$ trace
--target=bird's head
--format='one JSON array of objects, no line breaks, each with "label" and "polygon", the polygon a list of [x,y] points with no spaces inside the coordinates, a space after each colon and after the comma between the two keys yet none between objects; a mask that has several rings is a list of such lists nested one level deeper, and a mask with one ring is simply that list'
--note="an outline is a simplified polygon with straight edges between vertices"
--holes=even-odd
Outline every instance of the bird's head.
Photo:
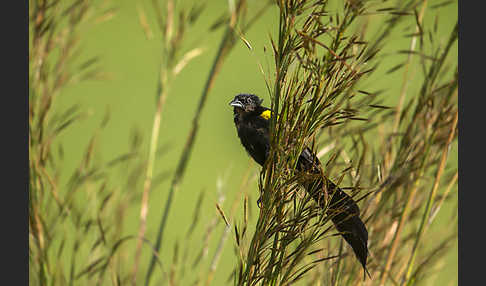
[{"label": "bird's head", "polygon": [[250,113],[256,111],[261,107],[261,103],[263,102],[263,99],[261,99],[257,96],[252,94],[239,94],[235,96],[235,98],[228,104],[234,107],[234,111],[240,113]]}]

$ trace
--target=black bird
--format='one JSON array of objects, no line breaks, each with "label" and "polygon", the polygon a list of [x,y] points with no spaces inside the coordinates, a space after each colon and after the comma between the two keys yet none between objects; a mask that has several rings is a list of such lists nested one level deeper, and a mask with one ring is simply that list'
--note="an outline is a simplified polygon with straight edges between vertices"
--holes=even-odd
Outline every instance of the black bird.
[{"label": "black bird", "polygon": [[[320,162],[316,156],[307,146],[302,152],[299,157],[297,165],[297,170],[309,173],[313,175],[311,180],[304,181],[303,185],[305,189],[319,205],[322,209],[325,203],[323,190],[327,191],[329,198],[331,198],[327,213],[332,216],[332,220],[338,230],[345,240],[352,248],[357,258],[369,276],[366,266],[368,254],[367,242],[368,240],[368,233],[366,227],[359,217],[360,211],[355,201],[326,177],[322,175]],[[234,109],[234,121],[241,143],[249,154],[259,165],[263,166],[268,155],[270,148],[269,120],[272,114],[271,110],[261,105],[263,101],[258,96],[251,94],[239,94],[229,103]]]}]

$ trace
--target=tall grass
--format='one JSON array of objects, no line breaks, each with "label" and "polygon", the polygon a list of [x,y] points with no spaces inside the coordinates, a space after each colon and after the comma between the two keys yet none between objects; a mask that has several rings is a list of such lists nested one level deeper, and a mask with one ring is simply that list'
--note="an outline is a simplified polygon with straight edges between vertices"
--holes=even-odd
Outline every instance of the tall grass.
[{"label": "tall grass", "polygon": [[[173,283],[185,277],[176,274],[170,265],[163,265],[159,254],[166,222],[171,209],[172,199],[183,177],[198,130],[199,121],[207,98],[222,64],[234,45],[258,19],[268,7],[268,3],[259,4],[249,14],[246,1],[230,2],[230,12],[215,20],[210,30],[226,27],[219,49],[195,112],[192,127],[172,182],[157,237],[154,242],[145,236],[150,190],[167,178],[167,173],[154,173],[155,161],[168,150],[165,145],[159,146],[158,141],[164,105],[174,79],[191,60],[203,51],[198,47],[187,48],[184,42],[187,29],[194,25],[205,7],[205,3],[196,3],[187,9],[177,7],[175,1],[151,1],[158,27],[161,31],[163,44],[158,85],[157,101],[147,155],[143,151],[142,135],[137,129],[133,133],[129,151],[107,162],[100,162],[97,142],[109,120],[108,112],[99,128],[93,135],[78,169],[72,174],[61,174],[71,177],[66,186],[60,186],[61,171],[60,167],[63,161],[63,147],[60,143],[58,153],[51,152],[51,144],[58,141],[58,134],[88,115],[80,112],[77,105],[49,116],[58,96],[63,95],[63,87],[75,84],[82,80],[101,79],[102,74],[96,65],[97,57],[78,64],[80,50],[78,30],[114,16],[114,10],[89,0],[69,2],[32,0],[29,10],[30,28],[29,81],[29,145],[31,178],[29,189],[29,238],[31,283],[40,285],[85,283],[90,284],[138,284],[144,282],[149,285],[154,269],[160,271],[164,280]],[[213,219],[208,225],[206,234],[199,234],[205,241],[201,246],[201,254],[193,260],[191,270],[201,269],[200,281],[211,281],[219,259],[214,257],[210,272],[204,273],[205,266],[200,262],[207,256],[208,241],[219,220]],[[123,235],[128,208],[138,204],[137,188],[141,190],[139,234]],[[137,278],[141,261],[142,244],[153,254],[145,277]],[[155,38],[144,10],[139,6],[140,23],[149,40]],[[197,224],[203,196],[201,196],[195,209],[193,226]],[[187,257],[189,238],[193,232],[189,228],[187,240],[183,246]],[[122,247],[129,241],[137,241],[134,249]],[[178,252],[177,250],[172,261],[176,264]],[[58,211],[52,211],[53,203],[57,205]],[[220,242],[221,251],[226,239]]]},{"label": "tall grass", "polygon": [[[278,1],[280,15],[278,39],[270,39],[274,57],[275,77],[273,82],[267,82],[272,108],[275,112],[271,126],[272,146],[270,156],[260,174],[260,191],[263,197],[262,206],[254,234],[249,237],[246,245],[242,244],[243,238],[235,231],[237,244],[243,254],[235,271],[235,284],[240,285],[290,285],[305,277],[317,284],[363,283],[368,285],[413,284],[427,276],[427,270],[456,236],[456,232],[450,232],[430,249],[419,254],[425,231],[431,225],[430,210],[435,201],[440,182],[444,183],[444,172],[451,144],[457,137],[457,72],[447,72],[446,59],[457,39],[457,24],[444,46],[437,46],[433,41],[432,31],[423,26],[422,20],[427,1],[409,1],[402,7],[383,7],[372,1],[346,1],[329,9],[329,1]],[[324,165],[325,174],[352,193],[356,200],[361,201],[362,210],[370,236],[369,246],[371,255],[369,267],[372,278],[364,281],[359,265],[348,248],[335,244],[336,231],[332,228],[325,210],[317,209],[309,196],[303,194],[298,185],[304,175],[295,171],[297,160],[304,146],[312,146],[317,153],[320,140],[332,148],[330,159]],[[360,85],[373,75],[374,70],[380,65],[379,48],[386,45],[387,37],[393,34],[398,22],[412,20],[415,25],[409,50],[401,51],[409,55],[406,63],[394,69],[403,71],[404,76],[399,103],[396,110],[382,105],[377,86],[370,91],[361,90]],[[413,56],[420,57],[420,67],[425,74],[418,93],[409,95],[407,105],[403,108],[407,86],[410,82],[409,67]],[[373,36],[356,24],[360,17],[380,12],[390,15],[386,25]],[[450,165],[449,177],[457,171],[457,166]],[[419,223],[419,230],[409,229]],[[379,141],[376,135],[377,129],[380,133]],[[407,224],[409,233],[404,235]]]},{"label": "tall grass", "polygon": [[[192,124],[179,161],[169,189],[169,196],[165,204],[163,215],[160,224],[154,249],[158,252],[161,248],[163,236],[166,224],[170,211],[174,194],[176,193],[183,178],[188,161],[192,151],[199,128],[199,123],[201,115],[204,109],[207,98],[217,76],[226,57],[233,47],[236,41],[252,24],[261,15],[261,11],[254,14],[257,15],[246,22],[242,20],[242,16],[245,12],[246,1],[241,0],[233,3],[234,7],[230,5],[230,12],[229,19],[226,19],[227,25],[226,29],[222,38],[215,58],[203,90],[193,117]],[[153,256],[146,275],[146,286],[150,281],[155,263],[155,256]],[[170,10],[168,9],[167,19],[172,19],[172,16],[169,16]],[[177,50],[178,46],[173,46],[172,49]],[[261,10],[267,9],[265,4]],[[173,5],[170,0],[168,5]],[[238,34],[237,29],[242,31]],[[178,25],[183,25],[183,21]],[[147,201],[143,202],[146,206]],[[166,39],[169,33],[166,33]],[[170,38],[166,41],[170,42]],[[168,23],[166,27],[170,26]]]},{"label": "tall grass", "polygon": [[[192,278],[191,285],[214,285],[215,277],[231,277],[227,282],[237,285],[406,285],[419,284],[437,270],[458,234],[453,230],[445,230],[439,239],[430,240],[430,229],[442,207],[455,193],[457,181],[457,163],[450,158],[450,150],[457,138],[457,57],[452,52],[457,45],[457,23],[446,39],[438,38],[438,27],[443,19],[426,20],[429,13],[435,13],[451,2],[416,1],[327,1],[319,0],[251,2],[241,0],[228,2],[228,12],[213,21],[212,29],[224,29],[198,101],[183,149],[173,172],[159,225],[153,238],[147,235],[147,220],[152,214],[148,206],[152,189],[169,178],[167,170],[155,170],[156,162],[171,149],[158,142],[166,99],[171,96],[171,85],[183,68],[191,68],[190,61],[205,51],[187,39],[187,33],[206,11],[204,2],[181,6],[177,1],[151,1],[155,20],[139,6],[140,23],[149,40],[162,42],[162,59],[159,68],[156,106],[148,142],[141,139],[146,135],[134,128],[126,152],[108,160],[101,159],[99,141],[110,119],[109,111],[93,133],[75,170],[71,173],[61,167],[65,163],[62,134],[90,115],[80,104],[60,109],[58,103],[68,87],[86,80],[103,80],[103,75],[97,56],[81,62],[83,32],[114,15],[113,2],[30,0],[29,7],[29,275],[31,285],[182,285]],[[267,40],[273,63],[264,76],[273,111],[271,155],[257,177],[249,168],[241,181],[234,201],[226,202],[221,190],[229,188],[224,179],[218,179],[218,199],[211,219],[204,223],[200,219],[206,194],[201,191],[192,211],[193,221],[172,247],[163,239],[173,210],[172,205],[191,160],[202,114],[222,67],[236,43],[255,48],[245,35],[263,15],[278,18],[275,37]],[[299,186],[306,175],[295,171],[297,159],[304,146],[310,146],[321,159],[324,174],[359,202],[362,218],[368,228],[370,257],[368,267],[372,278],[366,278],[352,251],[335,230],[325,209],[320,209]],[[234,269],[231,274],[218,272],[220,259],[231,242],[234,250]],[[255,179],[263,202],[255,221],[250,215],[255,203],[248,199]],[[377,84],[376,78],[400,74],[395,95]],[[383,52],[398,35],[410,41],[405,48],[387,54]],[[130,208],[139,209],[138,228],[126,229]],[[161,249],[173,248],[173,257],[160,257]],[[195,226],[203,224],[204,232],[194,233]],[[161,34],[152,33],[154,21]],[[234,95],[227,94],[221,101],[228,102]],[[386,96],[399,99],[394,106]],[[400,54],[406,60],[397,63]],[[216,247],[210,258],[210,247]],[[378,72],[387,66],[387,73]]]}]

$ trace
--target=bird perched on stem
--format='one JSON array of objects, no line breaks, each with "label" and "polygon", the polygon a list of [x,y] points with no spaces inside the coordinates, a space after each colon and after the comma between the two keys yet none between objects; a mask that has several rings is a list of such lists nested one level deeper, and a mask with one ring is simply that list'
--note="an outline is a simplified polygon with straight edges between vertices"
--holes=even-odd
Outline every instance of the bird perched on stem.
[{"label": "bird perched on stem", "polygon": [[[344,239],[350,245],[359,261],[368,275],[369,276],[366,266],[368,254],[367,242],[368,240],[368,233],[366,228],[359,216],[360,211],[355,201],[348,195],[322,174],[321,164],[316,155],[312,153],[311,149],[306,146],[299,156],[296,169],[301,172],[305,172],[311,174],[310,179],[304,180],[302,184],[307,193],[312,197],[321,208],[325,208],[325,194],[330,200],[326,213],[330,215],[333,223]],[[272,111],[268,108],[262,106],[262,99],[255,95],[251,94],[239,94],[229,103],[234,109],[234,121],[241,143],[249,154],[259,165],[263,166],[268,156],[270,149],[270,119],[272,115]]]}]

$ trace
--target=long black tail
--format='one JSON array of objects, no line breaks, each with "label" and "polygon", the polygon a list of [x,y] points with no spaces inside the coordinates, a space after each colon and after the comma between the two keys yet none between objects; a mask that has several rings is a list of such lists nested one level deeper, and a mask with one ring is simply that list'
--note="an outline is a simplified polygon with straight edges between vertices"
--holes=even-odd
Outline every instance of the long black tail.
[{"label": "long black tail", "polygon": [[299,159],[298,169],[316,174],[318,178],[304,184],[306,190],[321,207],[325,207],[324,190],[327,192],[330,202],[328,207],[327,214],[331,216],[332,221],[345,240],[352,248],[357,258],[368,275],[370,275],[366,267],[368,252],[367,244],[368,238],[368,233],[366,228],[359,216],[360,211],[355,201],[348,195],[328,179],[321,175],[320,170],[320,163],[316,156],[310,152],[310,149],[306,148],[302,153]]}]

